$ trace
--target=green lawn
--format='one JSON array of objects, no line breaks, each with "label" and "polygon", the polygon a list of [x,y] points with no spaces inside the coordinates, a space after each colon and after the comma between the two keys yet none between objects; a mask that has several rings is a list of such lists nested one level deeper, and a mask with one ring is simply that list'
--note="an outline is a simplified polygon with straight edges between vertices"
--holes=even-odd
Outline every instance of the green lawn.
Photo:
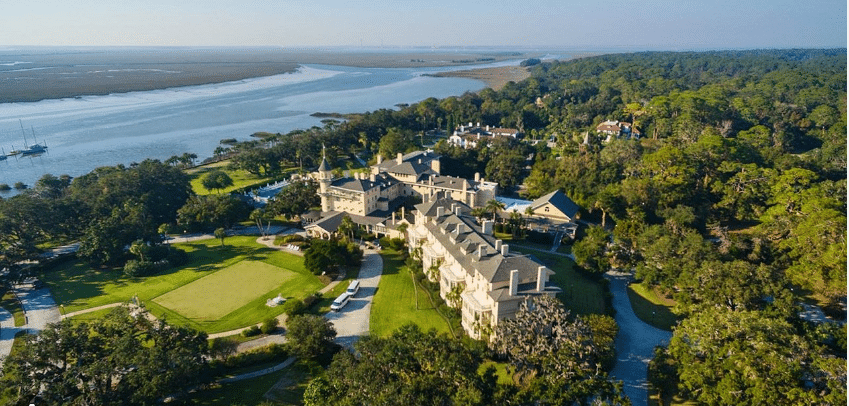
[{"label": "green lawn", "polygon": [[[201,195],[227,193],[233,190],[271,180],[271,177],[261,176],[254,175],[244,170],[232,170],[227,168],[229,161],[222,161],[215,163],[197,167],[187,170],[186,173],[190,175],[192,188],[196,194]],[[230,176],[233,181],[234,185],[219,191],[215,190],[209,191],[203,187],[201,181],[205,175],[214,170],[222,170]]]},{"label": "green lawn", "polygon": [[[192,319],[207,321],[217,320],[247,304],[258,296],[263,296],[267,299],[275,297],[278,291],[271,291],[282,285],[288,288],[300,286],[297,282],[286,285],[282,284],[301,275],[260,261],[245,260],[223,269],[157,297],[154,301],[159,304]],[[280,293],[285,297],[294,292]]]},{"label": "green lawn", "polygon": [[[317,278],[304,269],[302,257],[268,248],[256,243],[254,236],[227,237],[225,247],[216,239],[174,245],[189,253],[190,261],[187,265],[145,278],[125,277],[120,270],[94,269],[81,262],[69,262],[45,273],[43,279],[59,304],[63,305],[66,313],[111,303],[129,301],[135,294],[157,317],[166,317],[169,322],[185,325],[211,333],[244,327],[281,314],[282,308],[265,306],[266,299],[282,293],[284,297],[302,298],[317,291],[323,286]],[[190,303],[192,297],[197,298],[212,311],[218,312],[222,304],[218,319],[206,319],[197,313],[197,304]],[[220,292],[217,299],[203,299],[196,287],[209,286]],[[271,268],[280,269],[282,278],[263,277],[259,280],[256,275],[267,275]],[[222,274],[209,280],[220,282],[221,286],[206,285],[201,279],[218,273]],[[233,281],[241,279],[249,284],[239,286]]]},{"label": "green lawn", "polygon": [[647,323],[664,330],[671,331],[672,327],[676,325],[678,318],[672,311],[674,305],[674,301],[661,297],[655,290],[647,288],[643,283],[633,283],[628,286],[627,292],[633,309],[638,318]]},{"label": "green lawn", "polygon": [[11,313],[13,317],[14,321],[14,326],[19,327],[25,325],[25,318],[24,313],[19,301],[11,290],[5,292],[0,300],[0,306]]},{"label": "green lawn", "polygon": [[449,333],[449,327],[447,322],[435,309],[428,298],[427,293],[421,289],[416,289],[410,272],[404,264],[399,253],[385,247],[381,253],[383,260],[383,273],[372,304],[370,323],[370,333],[376,336],[386,337],[403,325],[412,322],[418,325],[422,330],[427,331],[433,328],[440,332]]},{"label": "green lawn", "polygon": [[574,263],[571,259],[559,255],[532,250],[524,250],[520,247],[511,245],[511,251],[521,252],[532,255],[541,261],[550,269],[556,273],[549,279],[564,291],[556,296],[566,304],[566,307],[576,314],[603,314],[605,310],[604,294],[605,290],[602,284],[583,275],[574,269]]}]

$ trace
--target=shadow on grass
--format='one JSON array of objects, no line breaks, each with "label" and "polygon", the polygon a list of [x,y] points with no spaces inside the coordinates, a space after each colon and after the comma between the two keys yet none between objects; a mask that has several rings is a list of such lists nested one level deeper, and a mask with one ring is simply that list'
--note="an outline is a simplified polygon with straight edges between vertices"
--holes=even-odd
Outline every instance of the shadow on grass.
[{"label": "shadow on grass", "polygon": [[663,330],[672,331],[672,327],[676,325],[679,319],[677,315],[672,312],[670,307],[654,303],[639,294],[631,286],[627,286],[627,291],[633,310],[639,319],[646,323]]}]

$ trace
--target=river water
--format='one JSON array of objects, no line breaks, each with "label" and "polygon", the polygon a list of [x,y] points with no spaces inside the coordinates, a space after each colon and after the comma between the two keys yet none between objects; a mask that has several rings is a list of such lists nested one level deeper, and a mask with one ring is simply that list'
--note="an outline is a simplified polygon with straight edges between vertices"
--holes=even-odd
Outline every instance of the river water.
[{"label": "river water", "polygon": [[[7,154],[12,148],[23,149],[25,136],[27,144],[46,143],[49,153],[34,157],[12,157],[0,162],[0,183],[12,184],[19,181],[32,186],[43,174],[80,176],[98,167],[137,162],[149,158],[164,160],[171,156],[189,152],[196,153],[200,159],[210,156],[224,138],[249,139],[250,134],[260,131],[284,133],[321,124],[320,119],[309,116],[316,112],[355,113],[393,107],[401,103],[414,103],[429,97],[442,98],[482,89],[485,85],[478,80],[428,77],[422,74],[464,69],[470,67],[436,68],[360,68],[320,65],[305,65],[294,73],[215,84],[97,96],[92,96],[24,103],[0,103],[0,146]],[[516,65],[520,61],[511,61],[482,66]]]}]

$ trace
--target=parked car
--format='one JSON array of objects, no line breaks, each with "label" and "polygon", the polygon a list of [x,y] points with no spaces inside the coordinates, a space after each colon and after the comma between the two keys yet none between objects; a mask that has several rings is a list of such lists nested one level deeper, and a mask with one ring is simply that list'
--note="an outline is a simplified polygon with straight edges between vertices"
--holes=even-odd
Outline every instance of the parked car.
[{"label": "parked car", "polygon": [[345,306],[349,301],[352,295],[348,292],[344,292],[331,304],[330,309],[333,311],[337,312]]},{"label": "parked car", "polygon": [[360,286],[360,284],[359,280],[354,280],[350,282],[346,291],[346,293],[349,293],[351,297],[354,297],[358,291]]}]

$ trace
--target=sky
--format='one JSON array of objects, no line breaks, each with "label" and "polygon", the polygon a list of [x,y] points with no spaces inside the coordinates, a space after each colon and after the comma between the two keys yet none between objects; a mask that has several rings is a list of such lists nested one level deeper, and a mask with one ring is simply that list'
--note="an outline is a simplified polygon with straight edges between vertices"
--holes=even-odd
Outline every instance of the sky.
[{"label": "sky", "polygon": [[516,0],[274,0],[264,1],[242,0],[0,0],[0,45],[79,46],[268,46],[301,47],[354,46],[381,47],[443,47],[474,46],[623,48],[635,50],[665,49],[670,50],[847,47],[847,0]]}]

